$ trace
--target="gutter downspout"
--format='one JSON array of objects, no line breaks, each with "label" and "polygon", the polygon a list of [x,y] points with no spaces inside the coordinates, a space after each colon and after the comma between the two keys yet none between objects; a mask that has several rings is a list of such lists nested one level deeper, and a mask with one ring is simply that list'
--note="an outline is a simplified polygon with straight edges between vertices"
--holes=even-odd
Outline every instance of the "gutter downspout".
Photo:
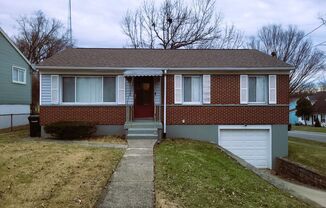
[{"label": "gutter downspout", "polygon": [[164,70],[164,114],[163,129],[163,136],[165,139],[166,135],[166,78],[167,70]]}]

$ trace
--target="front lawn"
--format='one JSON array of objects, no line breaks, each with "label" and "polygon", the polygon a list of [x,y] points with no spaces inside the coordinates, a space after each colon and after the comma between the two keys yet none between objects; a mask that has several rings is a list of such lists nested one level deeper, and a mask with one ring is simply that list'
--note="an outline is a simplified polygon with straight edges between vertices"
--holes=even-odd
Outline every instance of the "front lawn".
[{"label": "front lawn", "polygon": [[10,133],[0,133],[0,207],[22,207],[26,208],[31,207],[93,207],[116,166],[123,155],[124,150],[120,149],[99,148],[87,147],[75,144],[67,144],[52,142],[45,142],[41,140],[34,140],[22,139],[28,136],[28,132],[25,129]]},{"label": "front lawn", "polygon": [[314,141],[310,141],[302,139],[289,137],[289,150],[288,159],[292,160],[292,161],[300,163],[315,170],[320,172],[321,173],[326,174],[326,143],[318,142]]},{"label": "front lawn", "polygon": [[157,207],[307,207],[306,204],[277,189],[250,171],[242,167],[235,161],[222,152],[213,144],[187,140],[165,140],[155,148],[155,186]]},{"label": "front lawn", "polygon": [[304,131],[315,132],[326,133],[326,127],[321,127],[305,126],[297,126],[293,125],[292,128],[292,130]]}]

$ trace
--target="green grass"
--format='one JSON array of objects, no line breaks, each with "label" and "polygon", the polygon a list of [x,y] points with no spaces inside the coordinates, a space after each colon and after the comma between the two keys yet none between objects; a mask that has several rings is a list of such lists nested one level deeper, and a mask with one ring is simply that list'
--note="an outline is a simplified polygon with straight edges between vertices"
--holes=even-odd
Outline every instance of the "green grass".
[{"label": "green grass", "polygon": [[87,147],[74,144],[61,144],[54,142],[47,142],[40,140],[23,139],[28,137],[28,130],[20,130],[14,132],[4,133],[0,133],[0,208],[23,207],[27,208],[31,207],[93,207],[116,166],[122,157],[124,150],[118,149]]},{"label": "green grass", "polygon": [[313,132],[317,132],[326,133],[326,127],[320,127],[304,126],[297,126],[293,125],[292,128],[292,130],[305,131]]},{"label": "green grass", "polygon": [[288,159],[293,160],[291,161],[297,162],[315,170],[321,173],[326,174],[326,143],[318,142],[314,141],[310,141],[302,139],[289,137],[289,150]]},{"label": "green grass", "polygon": [[281,191],[263,180],[252,172],[244,168],[221,151],[212,144],[187,140],[165,140],[155,148],[155,177],[156,197],[157,207],[307,207],[306,204]]}]

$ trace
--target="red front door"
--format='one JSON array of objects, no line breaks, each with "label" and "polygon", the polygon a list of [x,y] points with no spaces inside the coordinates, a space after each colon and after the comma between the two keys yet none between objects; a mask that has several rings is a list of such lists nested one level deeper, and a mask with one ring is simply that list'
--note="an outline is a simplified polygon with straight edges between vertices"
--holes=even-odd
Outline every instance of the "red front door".
[{"label": "red front door", "polygon": [[134,80],[134,87],[135,91],[134,100],[134,117],[137,118],[153,118],[154,114],[154,98],[153,81],[153,77],[135,77]]}]

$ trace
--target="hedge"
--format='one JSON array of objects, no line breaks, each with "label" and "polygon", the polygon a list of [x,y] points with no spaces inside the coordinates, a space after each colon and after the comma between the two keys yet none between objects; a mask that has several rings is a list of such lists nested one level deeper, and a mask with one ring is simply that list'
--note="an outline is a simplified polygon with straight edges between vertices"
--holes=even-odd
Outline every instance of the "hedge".
[{"label": "hedge", "polygon": [[58,139],[78,139],[82,138],[89,137],[96,132],[96,126],[94,123],[81,121],[60,121],[62,122],[57,122],[49,124],[44,127],[45,132]]}]

